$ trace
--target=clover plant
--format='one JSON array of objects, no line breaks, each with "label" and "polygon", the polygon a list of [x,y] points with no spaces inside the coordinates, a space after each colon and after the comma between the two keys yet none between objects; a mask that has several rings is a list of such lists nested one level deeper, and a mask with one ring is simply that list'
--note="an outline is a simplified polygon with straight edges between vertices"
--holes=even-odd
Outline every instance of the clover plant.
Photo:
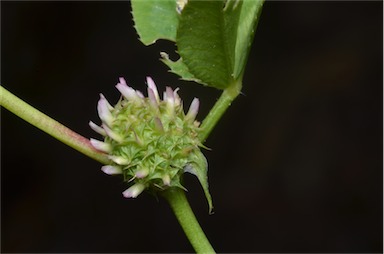
[{"label": "clover plant", "polygon": [[213,1],[175,0],[131,0],[133,21],[140,40],[145,45],[150,45],[161,39],[175,42],[179,59],[171,60],[168,52],[159,52],[162,62],[167,65],[172,73],[178,75],[181,79],[222,90],[222,94],[201,124],[197,119],[199,100],[197,96],[186,110],[176,87],[169,87],[161,94],[152,78],[148,77],[146,93],[131,88],[123,77],[119,77],[116,87],[121,94],[119,101],[113,106],[101,93],[97,108],[101,123],[89,122],[90,127],[99,135],[99,139],[83,137],[34,108],[15,96],[4,88],[0,86],[0,105],[69,146],[103,164],[101,170],[108,175],[122,175],[127,186],[121,195],[126,198],[137,198],[142,192],[146,191],[154,195],[164,197],[169,203],[196,252],[213,254],[214,250],[198,223],[184,194],[185,188],[182,180],[184,172],[196,175],[203,189],[208,202],[209,212],[213,211],[213,202],[209,192],[207,175],[208,163],[203,153],[206,148],[204,142],[228,107],[241,91],[244,72],[249,52],[262,8],[263,0],[217,0]]}]

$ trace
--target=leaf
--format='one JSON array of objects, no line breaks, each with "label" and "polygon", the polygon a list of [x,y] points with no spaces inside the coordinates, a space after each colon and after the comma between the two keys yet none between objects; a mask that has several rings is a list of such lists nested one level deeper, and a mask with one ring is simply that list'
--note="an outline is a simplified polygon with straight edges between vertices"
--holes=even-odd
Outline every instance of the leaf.
[{"label": "leaf", "polygon": [[209,86],[224,89],[234,83],[234,81],[241,77],[244,70],[247,57],[253,36],[254,27],[257,16],[260,12],[263,0],[246,0],[240,1],[228,0],[226,1],[189,1],[182,11],[177,32],[176,41],[179,53],[191,73],[198,79]]},{"label": "leaf", "polygon": [[131,0],[132,8],[132,12],[136,30],[143,44],[148,45],[155,43],[159,39],[164,39],[174,41],[176,40],[176,36],[178,24],[178,16],[176,0]]},{"label": "leaf", "polygon": [[243,3],[241,7],[241,12],[238,25],[237,37],[236,41],[235,54],[235,60],[233,74],[235,78],[239,77],[244,71],[247,61],[250,49],[254,38],[254,34],[259,20],[263,5],[264,0],[243,0]]},{"label": "leaf", "polygon": [[231,82],[231,67],[230,58],[228,54],[227,44],[224,37],[224,22],[222,13],[223,7],[223,1],[189,1],[183,10],[180,19],[176,40],[179,53],[189,70],[194,76],[210,86],[223,89]]},{"label": "leaf", "polygon": [[236,81],[241,81],[245,67],[257,22],[260,15],[264,0],[216,0],[212,1],[190,0],[132,0],[132,11],[136,29],[142,42],[146,45],[151,45],[159,39],[175,41],[177,46],[180,57],[177,61],[170,60],[166,54],[162,53],[162,61],[170,67],[171,71],[185,80],[189,80],[220,89],[225,89]]}]

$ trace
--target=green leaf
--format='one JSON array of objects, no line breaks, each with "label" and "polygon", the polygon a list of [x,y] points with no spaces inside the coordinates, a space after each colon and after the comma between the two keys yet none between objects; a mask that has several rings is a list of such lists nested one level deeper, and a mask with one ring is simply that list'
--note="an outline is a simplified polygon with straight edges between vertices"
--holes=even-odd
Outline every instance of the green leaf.
[{"label": "green leaf", "polygon": [[209,86],[224,89],[231,85],[236,80],[242,76],[250,46],[253,38],[254,25],[262,5],[262,0],[226,1],[194,1],[190,0],[182,11],[177,32],[176,41],[178,51],[189,71],[198,79]]},{"label": "green leaf", "polygon": [[131,0],[132,12],[136,30],[143,44],[148,45],[155,43],[159,39],[164,39],[174,41],[176,40],[176,35],[178,24],[178,16],[176,0]]},{"label": "green leaf", "polygon": [[177,46],[180,57],[177,61],[170,60],[166,54],[162,52],[162,61],[169,66],[172,72],[178,75],[183,79],[197,82],[202,84],[220,89],[225,89],[232,84],[242,79],[251,44],[253,40],[255,28],[261,11],[264,0],[216,0],[212,1],[196,0],[132,0],[132,11],[136,29],[142,42],[146,45],[151,45],[159,39],[175,41]]},{"label": "green leaf", "polygon": [[176,41],[179,53],[191,73],[199,79],[210,86],[223,89],[230,83],[231,77],[231,64],[228,52],[227,44],[224,37],[223,1],[189,1],[183,10],[180,19]]},{"label": "green leaf", "polygon": [[243,0],[243,3],[241,7],[241,12],[238,25],[235,52],[235,60],[233,72],[234,77],[237,78],[243,74],[247,61],[250,49],[254,38],[254,34],[259,20],[263,5],[264,0]]}]

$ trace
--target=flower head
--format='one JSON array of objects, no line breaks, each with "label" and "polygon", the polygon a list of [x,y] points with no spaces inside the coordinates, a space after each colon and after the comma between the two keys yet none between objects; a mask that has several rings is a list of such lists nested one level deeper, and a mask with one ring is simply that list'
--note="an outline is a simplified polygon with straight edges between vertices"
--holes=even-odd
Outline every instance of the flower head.
[{"label": "flower head", "polygon": [[144,97],[142,93],[128,86],[124,79],[120,78],[116,87],[122,96],[115,106],[111,106],[105,97],[101,93],[97,111],[102,122],[101,127],[92,122],[88,124],[96,132],[104,137],[103,141],[91,139],[91,144],[97,149],[108,154],[111,161],[111,165],[102,166],[102,171],[109,175],[122,174],[125,181],[131,186],[123,192],[123,197],[134,198],[145,190],[152,192],[161,191],[171,187],[177,187],[185,189],[181,183],[181,178],[184,172],[192,172],[197,176],[203,187],[211,208],[211,204],[206,175],[207,167],[206,159],[199,149],[203,146],[197,137],[200,131],[199,122],[195,120],[199,106],[199,101],[196,97],[192,102],[186,115],[183,110],[182,102],[176,90],[167,86],[161,101],[157,87],[153,80],[147,77],[148,97]]}]

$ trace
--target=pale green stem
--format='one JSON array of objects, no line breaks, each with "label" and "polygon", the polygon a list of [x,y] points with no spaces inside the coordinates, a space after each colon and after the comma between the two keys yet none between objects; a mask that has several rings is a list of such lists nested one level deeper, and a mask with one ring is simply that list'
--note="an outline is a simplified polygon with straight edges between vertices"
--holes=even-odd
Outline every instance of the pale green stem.
[{"label": "pale green stem", "polygon": [[87,156],[103,164],[109,164],[110,162],[106,155],[96,150],[90,143],[89,139],[86,138],[76,133],[38,110],[34,108],[17,97],[11,93],[1,86],[0,87],[0,106],[2,106],[21,118],[31,124],[62,142]]},{"label": "pale green stem", "polygon": [[202,229],[199,224],[191,208],[183,190],[179,188],[173,187],[166,190],[162,193],[163,195],[169,203],[171,207],[174,212],[176,217],[179,222],[196,253],[215,253],[215,252]]},{"label": "pale green stem", "polygon": [[202,123],[201,127],[202,131],[199,136],[200,140],[204,142],[218,122],[222,116],[231,104],[234,99],[240,94],[242,85],[240,78],[239,80],[235,82],[225,89],[220,97],[208,114]]}]

